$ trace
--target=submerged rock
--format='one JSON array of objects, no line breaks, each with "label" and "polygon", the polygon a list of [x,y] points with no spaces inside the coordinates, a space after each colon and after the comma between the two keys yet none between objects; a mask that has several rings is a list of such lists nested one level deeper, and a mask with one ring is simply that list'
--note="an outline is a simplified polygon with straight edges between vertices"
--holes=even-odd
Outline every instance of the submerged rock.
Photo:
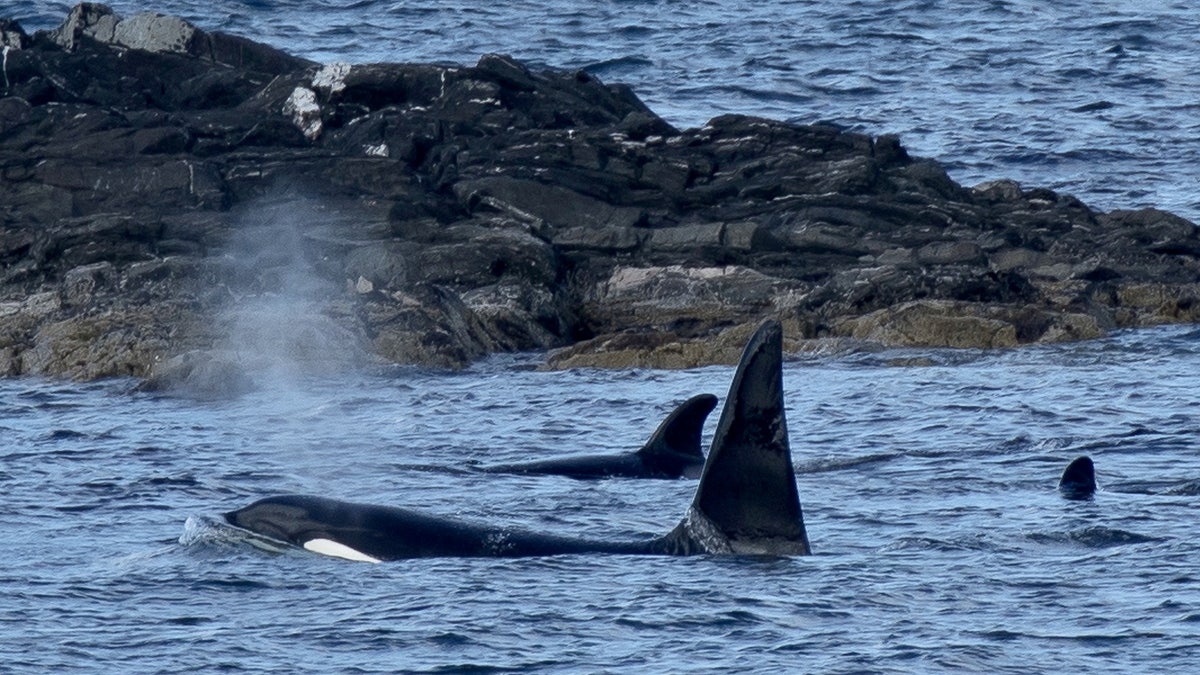
[{"label": "submerged rock", "polygon": [[[474,67],[430,64],[317,64],[239,37],[204,31],[178,18],[149,13],[123,18],[104,5],[83,3],[55,30],[28,35],[13,20],[0,20],[5,57],[0,110],[0,373],[95,377],[129,375],[217,390],[241,389],[245,349],[265,351],[227,317],[259,317],[259,332],[299,338],[313,325],[337,326],[335,341],[388,361],[458,368],[494,351],[551,350],[550,366],[685,367],[734,360],[746,327],[771,314],[783,319],[793,349],[803,340],[861,340],[893,345],[996,347],[1099,337],[1112,329],[1200,319],[1200,238],[1193,223],[1157,210],[1097,212],[1069,196],[1001,180],[971,188],[957,185],[935,161],[910,157],[898,139],[736,115],[719,116],[701,128],[678,130],[654,114],[626,86],[606,84],[586,72],[535,71],[504,55],[484,55]],[[308,351],[297,367],[328,368]],[[289,307],[283,317],[252,310],[266,305]]]}]

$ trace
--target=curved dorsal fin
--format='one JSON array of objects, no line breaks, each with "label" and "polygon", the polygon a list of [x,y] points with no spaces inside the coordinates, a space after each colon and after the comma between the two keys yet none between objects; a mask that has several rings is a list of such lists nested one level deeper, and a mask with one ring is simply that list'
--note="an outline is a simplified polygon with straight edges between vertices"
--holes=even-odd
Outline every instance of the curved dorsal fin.
[{"label": "curved dorsal fin", "polygon": [[743,352],[719,421],[688,520],[694,521],[698,515],[724,537],[733,553],[806,554],[810,552],[792,464],[783,401],[782,372],[782,328],[776,320],[767,320],[758,328]]},{"label": "curved dorsal fin", "polygon": [[1062,475],[1058,487],[1063,496],[1070,499],[1086,499],[1092,497],[1097,489],[1093,460],[1087,455],[1076,458],[1067,466]]},{"label": "curved dorsal fin", "polygon": [[709,414],[716,407],[717,397],[707,393],[694,396],[679,405],[662,422],[647,442],[637,453],[646,462],[651,465],[666,464],[703,463],[705,458],[701,448],[701,439],[703,427]]}]

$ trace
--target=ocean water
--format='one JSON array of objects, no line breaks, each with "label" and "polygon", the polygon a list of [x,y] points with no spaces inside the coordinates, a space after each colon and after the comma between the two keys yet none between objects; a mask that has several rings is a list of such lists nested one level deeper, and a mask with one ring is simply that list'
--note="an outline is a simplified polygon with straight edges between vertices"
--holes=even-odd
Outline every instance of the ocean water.
[{"label": "ocean water", "polygon": [[[204,28],[248,36],[318,61],[475,63],[482,53],[509,53],[537,67],[584,68],[608,82],[627,82],[652,109],[679,127],[697,126],[721,113],[744,113],[800,122],[828,121],[871,134],[897,133],[910,152],[942,161],[955,179],[966,185],[1003,178],[1073,194],[1098,209],[1157,207],[1200,220],[1200,67],[1200,12],[1187,0],[1130,3],[1116,0],[977,0],[969,3],[946,0],[767,0],[756,2],[625,0],[478,3],[455,0],[437,3],[384,0],[211,0],[202,4],[177,0],[116,0],[106,3],[125,16],[148,10],[181,16]],[[0,14],[18,17],[28,30],[58,26],[72,3],[10,0]]]},{"label": "ocean water", "polygon": [[[591,538],[632,539],[664,534],[682,518],[696,482],[485,475],[478,464],[637,448],[676,403],[701,390],[726,395],[733,369],[540,372],[534,355],[495,357],[457,374],[402,367],[319,378],[262,380],[260,390],[233,400],[205,401],[139,393],[124,379],[83,385],[28,379],[0,381],[0,480],[5,498],[0,517],[0,664],[22,672],[600,672],[1193,672],[1200,667],[1200,545],[1195,536],[1200,470],[1195,459],[1200,417],[1200,329],[1176,327],[1131,332],[1089,343],[993,352],[922,350],[809,355],[786,363],[784,378],[793,459],[814,556],[798,558],[575,555],[521,559],[420,559],[377,564],[355,563],[304,552],[267,553],[193,524],[271,493],[303,492],[398,505],[447,516]],[[1093,455],[1102,489],[1092,501],[1069,501],[1057,495],[1057,477],[1070,458]]]},{"label": "ocean water", "polygon": [[[662,535],[681,519],[696,483],[495,476],[472,470],[477,464],[636,449],[676,403],[702,390],[725,396],[733,369],[539,372],[537,354],[497,356],[459,373],[388,367],[307,378],[287,370],[259,377],[259,390],[225,401],[138,393],[126,379],[83,384],[32,379],[0,380],[0,672],[709,672],[1194,672],[1200,669],[1200,547],[1194,535],[1200,492],[1200,331],[1191,326],[1127,332],[1089,343],[993,352],[918,350],[813,354],[788,361],[785,371],[790,437],[813,555],[807,558],[567,556],[510,560],[428,559],[370,565],[293,552],[270,555],[194,524],[272,493],[303,492],[417,508],[441,515],[594,538],[627,539]],[[716,114],[736,111],[804,122],[830,120],[868,133],[898,133],[913,153],[940,159],[965,184],[1003,177],[1073,193],[1099,209],[1156,206],[1197,218],[1199,14],[1185,2],[764,2],[418,3],[275,0],[111,4],[125,16],[147,9],[184,16],[201,27],[251,36],[317,60],[474,62],[484,52],[508,52],[539,66],[586,68],[609,82],[628,82],[651,107],[678,126],[697,126]],[[1102,491],[1092,501],[1064,501],[1054,487],[1067,461],[1085,452],[1096,458]],[[0,11],[32,29],[57,26],[70,4],[15,0]]]}]

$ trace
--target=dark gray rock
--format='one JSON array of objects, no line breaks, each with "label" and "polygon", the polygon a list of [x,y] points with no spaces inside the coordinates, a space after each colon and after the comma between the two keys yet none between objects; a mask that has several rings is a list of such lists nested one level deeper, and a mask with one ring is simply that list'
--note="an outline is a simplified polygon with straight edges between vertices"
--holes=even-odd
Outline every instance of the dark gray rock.
[{"label": "dark gray rock", "polygon": [[871,138],[826,124],[800,125],[740,115],[721,115],[699,129],[675,129],[645,107],[627,86],[607,84],[584,72],[536,72],[506,55],[484,55],[474,67],[424,64],[316,64],[236,36],[201,30],[175,17],[147,14],[123,18],[101,4],[77,5],[58,29],[29,36],[13,21],[0,19],[4,61],[0,113],[0,374],[150,377],[151,386],[230,394],[260,383],[259,373],[353,368],[372,359],[458,368],[494,350],[552,350],[551,365],[685,366],[734,361],[747,329],[768,313],[783,320],[792,349],[802,340],[987,347],[1092,338],[1119,327],[1200,320],[1200,237],[1194,224],[1156,209],[1099,213],[1067,195],[1002,180],[964,189],[934,160],[911,157],[896,137]]}]

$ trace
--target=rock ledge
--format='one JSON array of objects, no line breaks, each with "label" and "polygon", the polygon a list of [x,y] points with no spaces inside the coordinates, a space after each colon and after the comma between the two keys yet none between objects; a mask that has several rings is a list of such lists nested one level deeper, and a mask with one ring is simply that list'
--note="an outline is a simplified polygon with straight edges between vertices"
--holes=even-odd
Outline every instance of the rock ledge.
[{"label": "rock ledge", "polygon": [[13,20],[0,20],[5,59],[0,102],[0,374],[91,378],[122,375],[172,382],[192,371],[228,381],[252,360],[311,371],[370,359],[456,368],[497,351],[549,350],[549,366],[680,367],[733,362],[745,328],[770,314],[783,320],[793,349],[808,340],[842,339],[886,344],[990,348],[1100,337],[1117,328],[1195,321],[1200,317],[1200,238],[1193,223],[1157,210],[1097,212],[1069,196],[1000,180],[971,188],[957,185],[935,161],[910,157],[895,137],[874,138],[826,125],[797,125],[745,116],[720,116],[698,129],[677,130],[646,108],[626,86],[605,84],[586,72],[535,72],[505,55],[486,55],[473,67],[426,64],[316,64],[236,36],[205,32],[177,18],[148,13],[123,19],[102,4],[75,6],[59,29],[28,35]]}]

